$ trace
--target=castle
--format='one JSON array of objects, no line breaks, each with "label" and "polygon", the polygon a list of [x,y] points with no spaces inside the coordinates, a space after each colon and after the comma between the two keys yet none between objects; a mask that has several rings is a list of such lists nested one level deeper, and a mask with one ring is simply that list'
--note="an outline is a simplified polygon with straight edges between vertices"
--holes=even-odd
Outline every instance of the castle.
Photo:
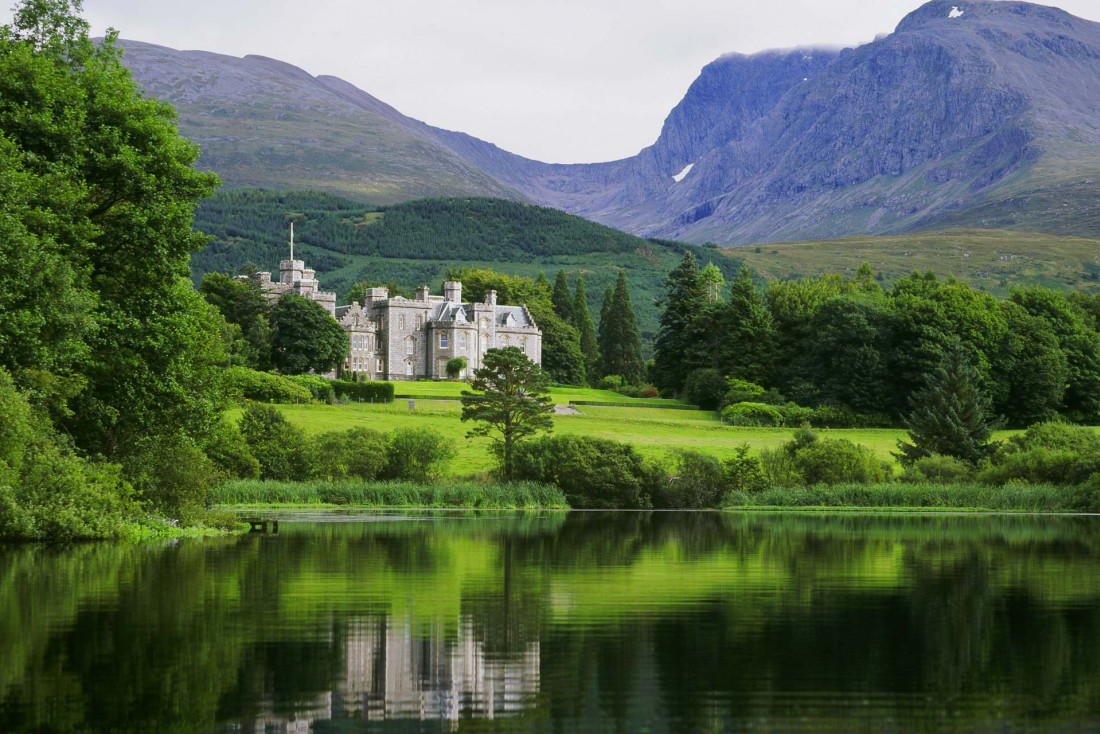
[{"label": "castle", "polygon": [[445,282],[443,296],[430,295],[428,286],[419,287],[413,300],[398,296],[390,298],[387,288],[366,288],[364,302],[337,307],[335,293],[321,291],[313,269],[306,268],[304,261],[293,259],[293,228],[291,228],[290,259],[279,262],[279,279],[273,282],[270,271],[257,273],[255,277],[264,295],[272,302],[290,292],[321,304],[348,331],[349,349],[342,370],[374,380],[446,379],[446,363],[457,357],[465,357],[467,362],[465,377],[480,366],[483,355],[491,347],[517,346],[535,363],[541,363],[541,333],[526,306],[497,305],[495,291],[489,291],[483,302],[463,303],[461,282]]}]

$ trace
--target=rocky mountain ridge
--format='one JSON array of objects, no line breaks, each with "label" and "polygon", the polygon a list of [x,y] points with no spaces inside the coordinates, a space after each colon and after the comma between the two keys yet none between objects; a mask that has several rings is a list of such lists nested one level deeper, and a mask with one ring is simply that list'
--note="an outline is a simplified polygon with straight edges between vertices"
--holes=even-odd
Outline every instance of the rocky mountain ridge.
[{"label": "rocky mountain ridge", "polygon": [[933,0],[906,16],[893,33],[851,50],[802,49],[724,56],[705,67],[667,119],[656,142],[632,158],[597,164],[555,165],[526,159],[462,133],[440,130],[410,118],[340,79],[318,77],[269,59],[220,57],[126,42],[128,62],[147,91],[180,107],[182,131],[204,146],[204,162],[234,185],[317,188],[380,203],[427,195],[490,195],[545,204],[640,235],[734,244],[910,231],[939,226],[982,226],[1096,235],[1100,172],[1100,25],[1053,8],[1021,2]]}]

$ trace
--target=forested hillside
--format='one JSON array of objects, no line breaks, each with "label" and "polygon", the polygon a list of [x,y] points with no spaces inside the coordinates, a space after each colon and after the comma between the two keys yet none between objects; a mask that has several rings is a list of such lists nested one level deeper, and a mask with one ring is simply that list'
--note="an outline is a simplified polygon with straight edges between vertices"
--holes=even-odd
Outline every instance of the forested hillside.
[{"label": "forested hillside", "polygon": [[[551,278],[559,269],[586,277],[591,310],[598,314],[602,295],[621,270],[625,270],[645,337],[655,330],[660,294],[664,279],[686,248],[701,249],[680,243],[638,238],[556,210],[498,199],[476,198],[424,199],[386,207],[371,207],[324,193],[225,190],[202,204],[195,218],[195,228],[213,237],[210,245],[193,257],[194,279],[198,283],[205,272],[232,272],[249,263],[276,272],[279,260],[286,257],[290,222],[294,221],[296,254],[319,273],[322,286],[343,298],[352,284],[366,280],[394,282],[409,289],[425,283],[438,290],[449,266],[488,266],[505,273],[534,276],[543,271]],[[712,260],[731,277],[740,261],[704,247],[698,255],[702,261]]]}]

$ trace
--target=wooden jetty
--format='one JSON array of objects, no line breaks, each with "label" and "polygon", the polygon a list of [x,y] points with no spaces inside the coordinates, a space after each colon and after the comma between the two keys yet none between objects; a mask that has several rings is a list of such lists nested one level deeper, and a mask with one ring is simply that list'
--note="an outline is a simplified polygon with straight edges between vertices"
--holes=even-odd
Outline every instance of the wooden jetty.
[{"label": "wooden jetty", "polygon": [[278,534],[278,520],[274,519],[252,518],[242,518],[242,522],[247,522],[250,526],[250,532],[260,532],[266,534]]}]

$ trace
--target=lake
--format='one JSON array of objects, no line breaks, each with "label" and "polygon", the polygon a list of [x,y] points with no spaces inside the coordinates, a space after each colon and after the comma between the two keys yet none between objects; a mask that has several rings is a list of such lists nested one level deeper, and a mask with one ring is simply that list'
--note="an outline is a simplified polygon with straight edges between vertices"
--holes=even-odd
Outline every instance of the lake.
[{"label": "lake", "polygon": [[278,534],[134,545],[0,546],[0,732],[347,732],[366,731],[669,732],[871,730],[1075,731],[1100,728],[1100,517],[582,512],[284,514]]}]

